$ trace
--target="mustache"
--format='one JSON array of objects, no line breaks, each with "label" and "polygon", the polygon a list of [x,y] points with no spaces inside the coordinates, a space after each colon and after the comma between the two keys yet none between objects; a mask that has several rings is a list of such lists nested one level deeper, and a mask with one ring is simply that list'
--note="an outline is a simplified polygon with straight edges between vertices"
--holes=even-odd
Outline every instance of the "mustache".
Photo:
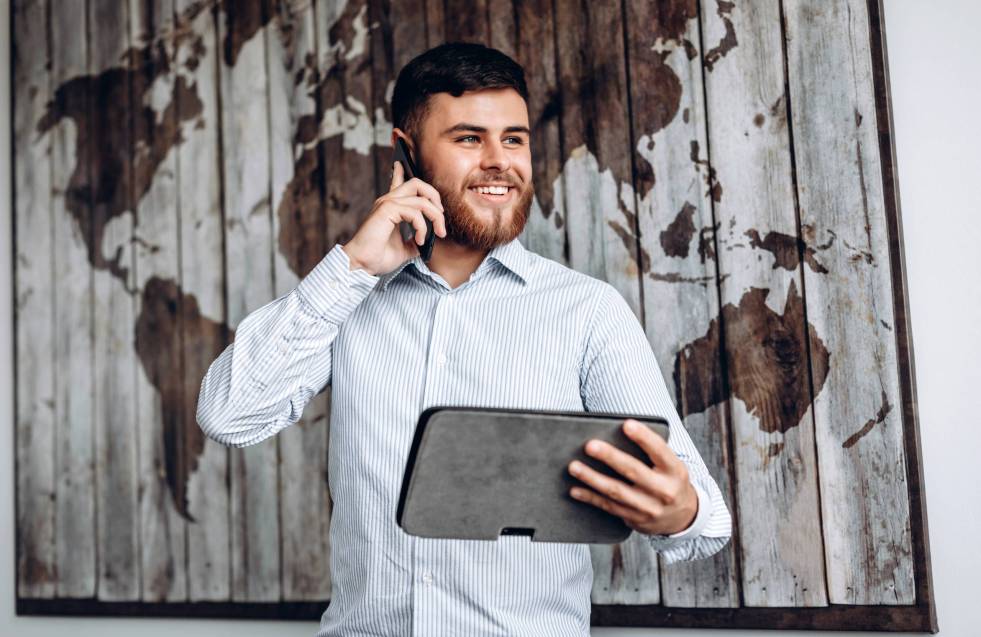
[{"label": "mustache", "polygon": [[470,183],[465,187],[469,188],[479,184],[487,183],[504,184],[510,187],[519,187],[523,185],[523,183],[508,175],[497,174],[495,175],[483,175],[470,181]]}]

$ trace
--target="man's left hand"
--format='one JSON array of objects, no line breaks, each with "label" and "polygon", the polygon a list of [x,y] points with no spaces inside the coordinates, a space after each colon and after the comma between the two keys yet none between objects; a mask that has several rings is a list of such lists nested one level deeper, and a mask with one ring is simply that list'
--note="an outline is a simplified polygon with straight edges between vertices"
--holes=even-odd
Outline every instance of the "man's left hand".
[{"label": "man's left hand", "polygon": [[650,457],[653,467],[603,441],[592,439],[586,443],[585,450],[588,455],[605,463],[626,479],[626,482],[607,476],[578,461],[570,462],[569,473],[593,489],[574,487],[569,494],[578,500],[589,503],[623,519],[629,527],[641,533],[667,535],[687,529],[694,521],[698,508],[698,497],[689,479],[688,469],[663,438],[635,419],[626,419],[622,430]]}]

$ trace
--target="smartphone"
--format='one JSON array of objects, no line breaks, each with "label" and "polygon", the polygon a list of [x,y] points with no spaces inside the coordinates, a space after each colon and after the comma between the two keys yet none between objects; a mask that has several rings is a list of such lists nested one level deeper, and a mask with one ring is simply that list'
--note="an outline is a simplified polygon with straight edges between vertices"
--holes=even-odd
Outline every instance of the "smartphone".
[{"label": "smartphone", "polygon": [[[409,149],[403,138],[398,136],[394,150],[394,161],[400,162],[403,167],[403,175],[405,181],[419,175],[411,158]],[[419,247],[420,254],[424,262],[429,262],[436,237],[431,219],[427,216],[423,214],[426,226],[426,233],[423,245]],[[408,226],[412,229],[411,224],[405,224]]]}]

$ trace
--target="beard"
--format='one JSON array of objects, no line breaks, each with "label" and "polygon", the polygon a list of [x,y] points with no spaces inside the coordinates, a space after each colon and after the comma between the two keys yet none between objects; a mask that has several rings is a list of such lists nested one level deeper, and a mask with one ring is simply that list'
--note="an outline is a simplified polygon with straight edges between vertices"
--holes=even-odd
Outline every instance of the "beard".
[{"label": "beard", "polygon": [[485,181],[508,181],[518,192],[514,201],[509,207],[488,208],[492,216],[489,222],[483,218],[488,213],[478,213],[465,199],[468,189],[465,185],[462,189],[450,187],[440,182],[421,162],[418,168],[422,179],[433,186],[439,194],[444,208],[444,216],[447,233],[443,239],[480,251],[488,251],[499,245],[508,243],[520,235],[526,225],[534,195],[534,188],[531,181],[522,186],[501,175],[485,175],[474,181],[478,183]]}]

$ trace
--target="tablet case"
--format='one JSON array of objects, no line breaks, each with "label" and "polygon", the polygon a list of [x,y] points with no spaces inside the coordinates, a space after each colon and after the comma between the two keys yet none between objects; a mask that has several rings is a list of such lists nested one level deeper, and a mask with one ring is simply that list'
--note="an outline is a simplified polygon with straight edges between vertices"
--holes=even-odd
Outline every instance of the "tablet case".
[{"label": "tablet case", "polygon": [[650,457],[621,431],[624,419],[632,418],[644,423],[667,441],[669,426],[663,418],[606,413],[433,406],[420,415],[403,478],[397,513],[398,524],[406,533],[427,538],[495,540],[501,535],[529,535],[532,541],[607,544],[625,541],[632,531],[621,519],[591,504],[573,499],[569,494],[571,486],[588,486],[568,473],[568,466],[574,457],[603,473],[627,481],[608,465],[585,454],[584,443],[593,438],[607,441],[651,466]]}]

